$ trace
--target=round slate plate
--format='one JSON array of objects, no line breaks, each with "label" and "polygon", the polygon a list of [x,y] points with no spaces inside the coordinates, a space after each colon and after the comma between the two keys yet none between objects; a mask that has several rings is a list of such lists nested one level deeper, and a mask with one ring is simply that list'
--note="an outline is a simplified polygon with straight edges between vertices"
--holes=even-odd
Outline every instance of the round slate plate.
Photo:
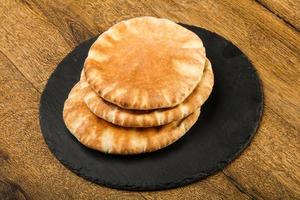
[{"label": "round slate plate", "polygon": [[203,40],[207,55],[212,64],[215,76],[215,84],[211,96],[202,108],[202,112],[199,119],[185,136],[167,148],[151,153],[129,156],[108,155],[87,148],[79,143],[69,132],[64,123],[62,116],[63,105],[70,90],[79,79],[81,69],[90,47],[96,38],[91,39],[81,44],[63,59],[51,76],[42,95],[40,105],[40,125],[44,138],[50,149],[60,162],[72,171],[90,181],[110,187],[129,190],[155,190],[178,187],[206,177],[222,169],[246,148],[257,129],[262,113],[263,98],[261,85],[257,74],[250,62],[242,52],[230,42],[212,32],[194,26],[182,25],[195,33]]}]

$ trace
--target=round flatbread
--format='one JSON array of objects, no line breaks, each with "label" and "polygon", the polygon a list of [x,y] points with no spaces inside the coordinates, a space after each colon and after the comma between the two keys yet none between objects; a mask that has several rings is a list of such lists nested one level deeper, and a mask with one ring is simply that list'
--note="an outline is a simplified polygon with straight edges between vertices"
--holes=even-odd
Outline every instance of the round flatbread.
[{"label": "round flatbread", "polygon": [[[179,120],[187,116],[193,112],[198,108],[206,101],[210,94],[212,90],[214,82],[214,77],[212,67],[210,62],[207,58],[204,71],[202,78],[200,82],[191,94],[180,104],[176,106],[171,108],[152,110],[148,111],[142,110],[132,110],[124,109],[104,100],[95,93],[89,86],[86,90],[86,93],[83,99],[87,106],[94,114],[103,119],[109,122],[120,126],[129,127],[147,127],[158,126],[163,125],[175,121]],[[81,81],[86,81],[83,73],[82,72]]]},{"label": "round flatbread", "polygon": [[150,17],[139,17],[117,23],[102,34],[97,39],[90,49],[84,67],[86,78],[93,89],[105,100],[126,109],[146,110],[171,107],[175,106],[183,102],[186,97],[190,95],[199,82],[202,76],[206,57],[202,41],[196,34],[177,24],[169,20]]},{"label": "round flatbread", "polygon": [[63,118],[68,129],[77,139],[80,142],[87,147],[107,153],[116,154],[135,154],[154,151],[167,146],[173,143],[185,134],[197,120],[201,111],[198,109],[192,114],[182,120],[173,122],[167,125],[157,127],[145,128],[127,128],[114,125],[98,117],[91,112],[81,98],[85,93],[88,83],[80,82],[74,86],[69,95],[67,100],[65,101],[63,113]]}]

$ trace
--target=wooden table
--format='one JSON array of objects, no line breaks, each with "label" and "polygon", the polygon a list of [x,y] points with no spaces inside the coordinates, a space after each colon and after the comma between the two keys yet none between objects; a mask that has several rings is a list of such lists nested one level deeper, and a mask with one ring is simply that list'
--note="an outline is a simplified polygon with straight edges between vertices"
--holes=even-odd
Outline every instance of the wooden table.
[{"label": "wooden table", "polygon": [[[34,0],[0,0],[0,149],[0,198],[9,197],[21,199],[152,199],[300,199],[300,106],[300,80],[300,0],[244,0],[240,1],[224,0],[137,1],[129,0],[115,1],[111,0],[94,2],[62,0],[58,2]],[[218,33],[234,43],[248,56],[256,68],[262,80],[265,98],[264,112],[259,131],[248,149],[237,159],[222,171],[204,180],[181,188],[156,192],[128,192],[111,189],[91,183],[77,176],[67,169],[52,155],[44,141],[39,126],[39,99],[49,76],[61,59],[78,44],[102,32],[115,23],[121,20],[142,15],[147,15],[163,17],[189,24],[193,24]]]}]

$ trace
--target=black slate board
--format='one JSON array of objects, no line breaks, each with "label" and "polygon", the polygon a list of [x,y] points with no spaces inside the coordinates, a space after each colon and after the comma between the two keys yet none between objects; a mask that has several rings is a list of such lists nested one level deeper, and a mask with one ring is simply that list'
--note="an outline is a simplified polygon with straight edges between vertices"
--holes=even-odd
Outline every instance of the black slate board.
[{"label": "black slate board", "polygon": [[201,37],[206,48],[207,56],[212,64],[215,76],[215,84],[212,94],[202,108],[202,112],[200,118],[190,131],[180,140],[166,148],[152,153],[130,156],[107,155],[87,148],[82,145],[70,134],[65,125],[62,116],[63,104],[70,90],[79,79],[81,69],[90,47],[96,38],[91,39],[81,44],[62,60],[49,79],[41,98],[40,105],[40,124],[43,136],[50,149],[60,162],[72,171],[88,180],[109,187],[130,190],[157,190],[178,187],[204,178],[222,169],[243,151],[248,145],[256,131],[262,114],[263,96],[259,78],[251,63],[241,51],[231,43],[218,35],[198,27],[183,25]]}]

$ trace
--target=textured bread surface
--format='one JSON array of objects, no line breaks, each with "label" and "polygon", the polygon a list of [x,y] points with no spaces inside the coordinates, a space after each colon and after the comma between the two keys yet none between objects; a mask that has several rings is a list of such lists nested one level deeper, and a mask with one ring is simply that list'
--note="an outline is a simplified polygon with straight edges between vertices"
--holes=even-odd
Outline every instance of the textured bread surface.
[{"label": "textured bread surface", "polygon": [[192,114],[181,120],[177,121],[162,126],[147,128],[127,128],[114,125],[98,117],[90,111],[84,102],[82,97],[84,96],[88,85],[86,82],[78,82],[73,88],[70,93],[67,100],[65,101],[63,113],[63,118],[68,129],[77,139],[80,142],[87,147],[107,153],[116,154],[137,154],[145,152],[149,152],[157,150],[167,146],[173,143],[185,134],[193,125],[197,120],[200,114],[200,109],[198,109]]},{"label": "textured bread surface", "polygon": [[[187,116],[193,112],[198,108],[206,101],[210,94],[212,90],[214,82],[214,77],[212,67],[210,62],[207,58],[204,71],[202,78],[200,82],[191,94],[180,104],[174,107],[162,109],[150,110],[131,110],[125,109],[104,100],[95,92],[89,87],[86,89],[86,93],[83,98],[83,99],[87,106],[94,114],[103,119],[109,122],[120,126],[131,127],[145,127],[158,126],[163,125],[175,121],[179,120]],[[81,81],[86,81],[83,72],[81,76]]]},{"label": "textured bread surface", "polygon": [[192,92],[198,84],[202,77],[206,56],[202,41],[196,34],[177,24],[169,20],[152,17],[139,17],[119,22],[100,35],[90,49],[84,67],[86,78],[93,89],[105,100],[126,109],[146,110],[153,109],[172,107],[182,103]]}]

